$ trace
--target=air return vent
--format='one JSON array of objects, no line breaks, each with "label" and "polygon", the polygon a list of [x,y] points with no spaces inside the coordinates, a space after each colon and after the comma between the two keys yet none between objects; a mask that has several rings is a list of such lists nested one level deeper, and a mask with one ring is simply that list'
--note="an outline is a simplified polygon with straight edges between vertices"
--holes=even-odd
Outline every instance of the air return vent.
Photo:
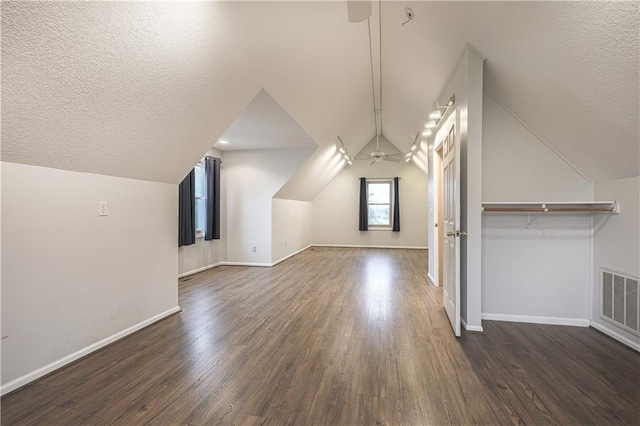
[{"label": "air return vent", "polygon": [[640,280],[636,277],[610,270],[605,268],[601,268],[600,273],[601,304],[600,309],[600,316],[604,319],[636,335],[640,335],[640,311],[639,286]]}]

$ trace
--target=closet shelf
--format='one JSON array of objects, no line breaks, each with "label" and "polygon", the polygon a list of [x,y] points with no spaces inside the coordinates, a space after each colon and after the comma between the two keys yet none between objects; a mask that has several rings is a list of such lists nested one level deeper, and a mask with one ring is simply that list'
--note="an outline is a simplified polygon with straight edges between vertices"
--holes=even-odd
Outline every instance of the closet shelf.
[{"label": "closet shelf", "polygon": [[494,212],[498,213],[509,212],[529,212],[550,213],[554,212],[563,213],[603,213],[616,214],[620,212],[618,203],[615,201],[573,201],[561,202],[556,201],[552,202],[482,202],[482,211],[487,213]]}]

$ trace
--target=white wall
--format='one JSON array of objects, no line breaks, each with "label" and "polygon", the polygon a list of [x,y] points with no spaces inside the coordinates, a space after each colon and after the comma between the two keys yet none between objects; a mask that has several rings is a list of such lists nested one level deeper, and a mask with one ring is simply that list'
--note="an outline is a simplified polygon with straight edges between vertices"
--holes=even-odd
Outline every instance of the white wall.
[{"label": "white wall", "polygon": [[178,248],[178,272],[180,276],[185,275],[206,269],[217,265],[227,259],[226,210],[226,178],[224,161],[222,152],[211,148],[206,154],[207,155],[222,159],[220,178],[221,182],[220,187],[221,192],[220,197],[220,218],[221,238],[218,240],[205,241],[204,238],[197,238],[196,243],[188,246],[183,246]]},{"label": "white wall", "polygon": [[[553,214],[540,215],[521,213],[484,213],[482,223],[482,305],[484,318],[583,324],[588,323],[589,314],[588,303],[590,277],[591,235],[591,216],[587,214]],[[583,201],[591,199],[591,184],[560,158],[489,96],[484,96],[483,148],[482,152],[484,201]]]},{"label": "white wall", "polygon": [[594,254],[593,287],[593,304],[591,308],[591,319],[597,326],[617,334],[628,342],[635,343],[636,349],[640,350],[640,338],[614,326],[599,318],[600,293],[599,289],[600,273],[600,268],[604,267],[628,274],[636,277],[640,276],[640,176],[603,182],[594,184],[594,196],[595,200],[607,201],[614,200],[620,204],[621,211],[620,215],[611,215],[594,217]]},{"label": "white wall", "polygon": [[[173,185],[68,171],[4,162],[2,168],[2,334],[2,376],[3,392],[46,373],[46,369],[37,371],[76,352],[124,330],[177,308],[177,186]],[[98,217],[98,201],[108,201],[108,217]]]},{"label": "white wall", "polygon": [[[369,161],[356,160],[353,165],[345,168],[313,199],[313,244],[380,246],[426,247],[427,239],[427,185],[424,173],[413,164],[404,162],[396,163],[384,161],[369,165]],[[358,230],[359,178],[390,178],[399,176],[401,232],[394,232],[386,230],[370,230],[364,233]],[[385,152],[398,151],[381,137],[380,149]],[[375,150],[375,139],[362,150],[360,156]]]},{"label": "white wall", "polygon": [[[452,95],[455,95],[455,108],[458,127],[455,138],[459,138],[461,150],[460,154],[461,180],[460,184],[461,214],[459,229],[466,231],[468,236],[460,239],[461,264],[460,277],[460,287],[461,316],[468,329],[481,331],[481,276],[482,272],[481,251],[481,231],[482,227],[481,214],[483,168],[482,155],[483,136],[482,132],[483,122],[483,59],[474,49],[467,45],[453,71],[450,79],[443,89],[439,101],[440,105],[446,105]],[[429,234],[428,241],[429,247],[434,247],[434,220],[433,173],[429,173],[428,184],[430,189],[428,223]],[[429,142],[428,170],[433,170],[433,141],[433,137]],[[437,260],[433,256],[433,249],[429,254],[429,270],[435,269]]]},{"label": "white wall", "polygon": [[[224,153],[224,172],[226,181],[227,201],[227,261],[232,262],[266,265],[270,265],[272,261],[272,198],[276,193],[313,151],[313,149],[278,149],[272,150],[231,151]],[[256,247],[256,252],[252,252],[252,247]]]},{"label": "white wall", "polygon": [[272,262],[275,263],[311,245],[312,243],[312,203],[307,201],[276,199],[275,197],[272,201]]}]

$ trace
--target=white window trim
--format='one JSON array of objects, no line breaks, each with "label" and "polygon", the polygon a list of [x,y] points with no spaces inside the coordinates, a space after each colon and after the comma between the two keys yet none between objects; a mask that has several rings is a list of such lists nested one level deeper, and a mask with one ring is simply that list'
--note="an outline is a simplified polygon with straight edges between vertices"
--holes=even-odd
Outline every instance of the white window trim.
[{"label": "white window trim", "polygon": [[[369,205],[369,192],[368,187],[369,183],[389,183],[389,196],[390,196],[388,204],[390,209],[389,216],[389,225],[375,225],[369,224],[367,215],[368,230],[373,231],[393,231],[393,226],[394,196],[393,179],[383,178],[366,178],[367,188],[367,209]],[[386,203],[384,204],[375,204],[378,205],[387,205]]]}]

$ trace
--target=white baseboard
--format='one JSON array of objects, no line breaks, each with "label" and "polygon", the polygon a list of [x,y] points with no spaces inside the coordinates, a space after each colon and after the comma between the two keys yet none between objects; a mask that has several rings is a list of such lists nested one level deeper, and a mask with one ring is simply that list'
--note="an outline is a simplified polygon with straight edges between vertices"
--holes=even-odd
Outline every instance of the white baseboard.
[{"label": "white baseboard", "polygon": [[223,264],[223,262],[219,262],[214,264],[209,265],[189,271],[182,273],[178,275],[178,278],[182,278],[191,275],[210,269],[214,268]]},{"label": "white baseboard", "polygon": [[220,262],[220,265],[229,266],[241,266],[260,267],[270,267],[273,265],[270,263],[262,263],[242,262],[237,262],[223,261],[225,262]]},{"label": "white baseboard", "polygon": [[465,320],[461,317],[461,324],[463,328],[467,331],[472,332],[482,332],[484,331],[482,326],[478,326],[468,325]]},{"label": "white baseboard", "polygon": [[349,248],[364,248],[387,249],[410,249],[425,250],[429,249],[427,247],[417,246],[392,246],[370,245],[352,245],[330,244],[312,244],[313,247],[326,247]]},{"label": "white baseboard", "polygon": [[384,246],[362,245],[345,245],[323,244],[311,244],[278,260],[271,263],[238,262],[232,261],[223,261],[179,274],[177,278],[182,278],[191,275],[210,269],[220,266],[236,266],[259,267],[272,267],[306,250],[312,247],[328,247],[351,248],[365,248],[388,249],[412,249],[427,250],[427,247],[405,246]]},{"label": "white baseboard", "polygon": [[11,381],[1,386],[0,391],[0,395],[4,395],[30,383],[68,364],[94,352],[137,331],[182,310],[177,306],[168,310],[143,321],[75,352],[36,370]]},{"label": "white baseboard", "polygon": [[310,248],[312,246],[310,245],[307,246],[280,259],[272,263],[271,266],[274,266],[298,254]]},{"label": "white baseboard", "polygon": [[433,286],[438,287],[440,287],[436,284],[435,279],[428,271],[427,276],[427,278]]},{"label": "white baseboard", "polygon": [[500,314],[482,313],[482,320],[504,321],[509,322],[529,323],[553,325],[578,326],[579,327],[588,327],[591,322],[589,319],[575,318],[542,317],[542,316],[513,315],[509,314]]},{"label": "white baseboard", "polygon": [[619,334],[615,331],[602,324],[591,321],[590,326],[599,331],[626,345],[639,352],[640,352],[640,343],[631,340]]}]

